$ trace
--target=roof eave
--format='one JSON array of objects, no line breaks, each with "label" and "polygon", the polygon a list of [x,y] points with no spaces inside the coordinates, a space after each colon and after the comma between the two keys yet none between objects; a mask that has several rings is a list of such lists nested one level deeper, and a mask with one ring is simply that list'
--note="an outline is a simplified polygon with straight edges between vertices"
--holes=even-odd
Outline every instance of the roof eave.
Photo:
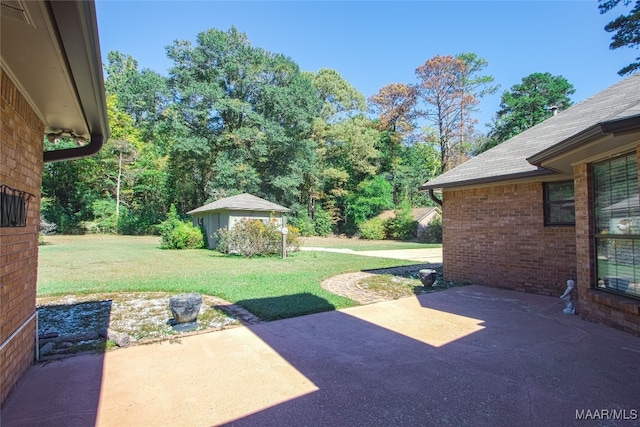
[{"label": "roof eave", "polygon": [[629,117],[601,122],[594,125],[577,134],[570,137],[549,148],[538,153],[526,159],[530,163],[539,167],[544,163],[558,156],[569,152],[592,141],[594,141],[606,135],[640,129],[640,115],[635,115]]},{"label": "roof eave", "polygon": [[277,212],[286,213],[292,211],[288,208],[276,209],[242,208],[234,207],[223,207],[225,208],[207,209],[203,210],[197,209],[187,212],[187,214],[191,215],[197,213],[202,213],[222,211],[236,211],[259,212]]},{"label": "roof eave", "polygon": [[465,180],[431,184],[427,182],[419,187],[418,190],[441,190],[445,188],[463,187],[496,183],[507,181],[527,179],[534,178],[542,176],[555,174],[555,172],[542,168],[538,168],[538,169],[526,172],[522,172],[504,175]]},{"label": "roof eave", "polygon": [[91,135],[89,143],[81,147],[48,151],[43,152],[44,162],[62,161],[82,158],[95,154],[101,149],[103,142],[109,138],[109,130],[98,31],[94,1],[48,1],[47,4],[56,27],[72,79],[72,83],[76,91],[76,95],[81,106],[85,121]]}]

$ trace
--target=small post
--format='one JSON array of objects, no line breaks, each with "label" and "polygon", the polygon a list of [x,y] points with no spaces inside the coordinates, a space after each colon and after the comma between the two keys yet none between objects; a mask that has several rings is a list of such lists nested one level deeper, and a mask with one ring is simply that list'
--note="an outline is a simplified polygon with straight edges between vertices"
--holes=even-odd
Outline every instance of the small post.
[{"label": "small post", "polygon": [[287,255],[287,239],[288,229],[286,225],[286,217],[282,216],[282,230],[281,228],[282,235],[282,259],[285,259]]}]

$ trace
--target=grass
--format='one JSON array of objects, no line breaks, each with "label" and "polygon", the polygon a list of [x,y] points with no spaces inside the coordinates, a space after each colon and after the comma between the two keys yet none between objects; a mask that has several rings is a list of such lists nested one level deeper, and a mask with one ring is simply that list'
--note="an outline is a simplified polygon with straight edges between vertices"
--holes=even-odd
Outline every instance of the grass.
[{"label": "grass", "polygon": [[[265,320],[285,318],[356,305],[352,300],[332,294],[320,287],[321,280],[346,272],[413,264],[414,262],[325,252],[294,252],[283,260],[278,257],[246,258],[224,255],[210,250],[159,250],[159,237],[87,235],[83,236],[49,236],[45,238],[45,244],[39,247],[38,296],[116,292],[196,292],[219,297],[242,306]],[[389,249],[386,243],[377,248]]]}]

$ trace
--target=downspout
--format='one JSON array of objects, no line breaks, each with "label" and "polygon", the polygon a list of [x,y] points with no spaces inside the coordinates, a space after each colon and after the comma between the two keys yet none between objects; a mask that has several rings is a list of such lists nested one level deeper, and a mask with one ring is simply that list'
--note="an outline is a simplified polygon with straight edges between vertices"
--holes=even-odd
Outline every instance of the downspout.
[{"label": "downspout", "polygon": [[57,150],[44,151],[43,156],[44,162],[53,162],[83,158],[96,154],[102,147],[104,139],[104,135],[99,134],[91,136],[90,142],[86,145],[81,147]]},{"label": "downspout", "polygon": [[439,206],[442,207],[442,200],[441,200],[436,197],[433,189],[429,189],[428,192],[429,198],[435,203]]}]

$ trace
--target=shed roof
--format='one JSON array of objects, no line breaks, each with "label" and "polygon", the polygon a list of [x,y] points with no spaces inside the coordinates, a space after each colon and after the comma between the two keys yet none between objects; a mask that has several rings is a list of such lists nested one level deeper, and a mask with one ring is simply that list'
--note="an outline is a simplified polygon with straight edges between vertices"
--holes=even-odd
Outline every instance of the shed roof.
[{"label": "shed roof", "polygon": [[226,210],[256,211],[275,212],[288,212],[291,210],[278,204],[273,203],[261,198],[247,193],[217,200],[188,212],[188,214]]},{"label": "shed roof", "polygon": [[531,163],[527,160],[553,147],[557,146],[597,125],[632,118],[640,113],[640,74],[634,74],[585,100],[521,133],[512,138],[423,184],[420,188],[425,190],[485,183],[550,174],[554,172]]}]

